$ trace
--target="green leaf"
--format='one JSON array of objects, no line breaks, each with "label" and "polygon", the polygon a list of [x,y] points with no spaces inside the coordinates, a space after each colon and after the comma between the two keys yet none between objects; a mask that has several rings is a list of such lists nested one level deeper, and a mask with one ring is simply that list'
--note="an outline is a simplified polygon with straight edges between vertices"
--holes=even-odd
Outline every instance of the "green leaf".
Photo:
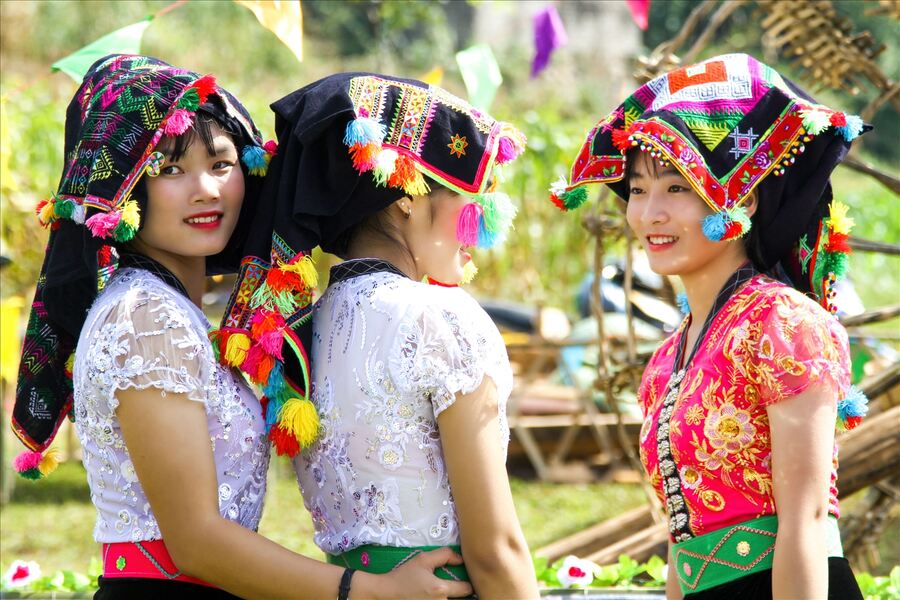
[{"label": "green leaf", "polygon": [[666,561],[654,554],[645,564],[645,571],[652,580],[648,583],[651,585],[663,585],[665,582],[664,572],[666,565]]},{"label": "green leaf", "polygon": [[142,36],[153,18],[149,17],[143,20],[112,32],[54,63],[51,68],[54,71],[61,71],[67,74],[80,84],[91,65],[101,58],[110,54],[139,54]]}]

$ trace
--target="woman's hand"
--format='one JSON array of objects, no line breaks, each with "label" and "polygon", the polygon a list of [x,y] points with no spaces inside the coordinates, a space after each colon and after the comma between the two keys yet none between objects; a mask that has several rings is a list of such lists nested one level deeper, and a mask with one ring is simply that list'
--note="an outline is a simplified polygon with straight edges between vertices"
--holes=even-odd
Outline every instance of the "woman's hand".
[{"label": "woman's hand", "polygon": [[[374,598],[405,600],[426,600],[464,597],[473,594],[473,587],[467,582],[443,580],[435,576],[433,571],[444,565],[459,565],[463,563],[462,557],[448,548],[443,548],[418,555],[388,574],[375,576],[360,572],[355,573],[350,595],[351,600],[373,598],[368,589],[376,592]],[[356,579],[361,577],[360,586],[355,585]]]}]

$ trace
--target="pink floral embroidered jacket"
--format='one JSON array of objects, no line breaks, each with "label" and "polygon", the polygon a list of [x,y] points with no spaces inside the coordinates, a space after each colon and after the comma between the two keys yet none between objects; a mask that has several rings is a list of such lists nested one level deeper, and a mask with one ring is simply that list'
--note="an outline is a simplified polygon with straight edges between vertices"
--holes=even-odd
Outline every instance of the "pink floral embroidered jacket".
[{"label": "pink floral embroidered jacket", "polygon": [[[687,372],[670,422],[670,442],[695,536],[776,512],[772,483],[770,432],[766,407],[800,393],[815,383],[829,390],[821,399],[836,404],[850,389],[849,345],[844,327],[816,303],[795,290],[760,274],[752,279],[727,302],[710,327]],[[643,376],[638,396],[645,419],[640,436],[640,456],[659,498],[665,502],[657,451],[656,433],[659,414],[672,370],[678,341],[688,320],[654,353]],[[830,513],[839,516],[836,485],[837,449],[835,445],[830,488]]]}]

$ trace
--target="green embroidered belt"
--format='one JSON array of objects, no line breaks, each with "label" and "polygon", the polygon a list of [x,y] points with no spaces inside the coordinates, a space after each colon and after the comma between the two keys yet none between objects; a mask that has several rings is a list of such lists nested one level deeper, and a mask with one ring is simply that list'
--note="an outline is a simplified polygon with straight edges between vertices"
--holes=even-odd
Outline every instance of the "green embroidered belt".
[{"label": "green embroidered belt", "polygon": [[[383,574],[391,571],[419,554],[444,547],[444,546],[398,547],[375,545],[364,545],[338,555],[327,554],[327,563],[355,569],[374,574]],[[470,581],[464,565],[445,565],[435,570],[435,575],[441,579],[460,581]],[[457,544],[449,546],[455,553],[460,553],[460,548]]]},{"label": "green embroidered belt", "polygon": [[[700,592],[756,572],[772,568],[775,542],[778,525],[777,516],[772,515],[751,520],[711,532],[673,545],[673,558],[679,583],[683,594]],[[843,554],[837,520],[830,516],[826,521],[828,555],[841,557]]]}]

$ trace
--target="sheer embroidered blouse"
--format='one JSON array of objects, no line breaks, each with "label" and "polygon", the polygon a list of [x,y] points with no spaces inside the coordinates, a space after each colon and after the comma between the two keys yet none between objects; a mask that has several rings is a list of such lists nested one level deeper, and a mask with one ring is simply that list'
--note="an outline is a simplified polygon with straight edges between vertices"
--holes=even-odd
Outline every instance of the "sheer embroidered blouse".
[{"label": "sheer embroidered blouse", "polygon": [[160,279],[144,270],[125,268],[116,272],[90,309],[78,343],[73,373],[75,426],[83,449],[83,460],[97,519],[93,537],[103,543],[161,539],[159,528],[130,459],[116,414],[118,390],[158,388],[160,407],[165,405],[167,393],[185,393],[190,400],[204,403],[217,474],[220,512],[223,516],[255,531],[262,513],[269,456],[260,404],[243,379],[216,362],[207,335],[209,323],[200,309]]},{"label": "sheer embroidered blouse", "polygon": [[438,415],[454,403],[457,393],[472,392],[489,376],[498,388],[500,437],[497,441],[505,454],[509,436],[505,408],[512,386],[512,375],[502,338],[487,314],[469,294],[461,289],[430,286],[393,273],[377,272],[346,279],[329,286],[314,308],[311,354],[313,387],[312,396],[321,417],[322,436],[310,449],[296,456],[294,464],[306,506],[313,518],[316,544],[326,553],[337,554],[368,543],[404,547],[459,544],[459,529],[436,421]]},{"label": "sheer embroidered blouse", "polygon": [[[776,513],[772,483],[770,435],[766,407],[796,395],[816,383],[828,392],[820,400],[836,404],[850,390],[849,350],[846,332],[837,320],[809,298],[791,288],[762,276],[755,276],[727,302],[713,322],[687,372],[670,421],[670,446],[688,511],[691,531],[696,536],[747,520]],[[665,503],[656,436],[657,424],[675,356],[676,346],[687,321],[653,355],[644,374],[638,397],[645,417],[640,438],[640,456],[658,496]],[[836,485],[837,449],[835,445],[829,497],[831,514],[839,516]]]}]

